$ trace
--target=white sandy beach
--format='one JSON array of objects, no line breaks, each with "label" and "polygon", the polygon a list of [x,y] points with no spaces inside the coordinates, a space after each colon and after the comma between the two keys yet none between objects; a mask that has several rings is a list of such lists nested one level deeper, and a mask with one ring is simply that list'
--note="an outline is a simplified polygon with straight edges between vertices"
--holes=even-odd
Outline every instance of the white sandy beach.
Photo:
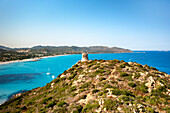
[{"label": "white sandy beach", "polygon": [[4,62],[0,62],[0,65],[5,64],[13,63],[20,62],[34,61],[36,61],[40,59],[52,57],[63,56],[68,55],[72,55],[70,54],[65,54],[63,55],[48,56],[45,56],[37,58],[25,59],[21,60],[17,60]]}]

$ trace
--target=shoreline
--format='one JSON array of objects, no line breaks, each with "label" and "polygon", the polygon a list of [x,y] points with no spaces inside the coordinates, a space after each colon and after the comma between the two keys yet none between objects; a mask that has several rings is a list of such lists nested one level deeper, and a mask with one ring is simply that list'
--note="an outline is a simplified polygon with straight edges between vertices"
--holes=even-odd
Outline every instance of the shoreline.
[{"label": "shoreline", "polygon": [[64,54],[62,55],[49,56],[45,56],[36,58],[25,59],[21,60],[17,60],[4,62],[0,62],[0,65],[13,63],[22,62],[35,61],[39,61],[41,59],[53,57],[62,56],[71,55],[73,54]]},{"label": "shoreline", "polygon": [[[8,61],[4,62],[0,62],[0,65],[13,63],[22,62],[35,61],[39,61],[40,59],[54,57],[61,56],[72,55],[76,55],[74,54],[65,54],[61,55],[49,56],[47,56],[40,57],[27,59],[20,60]],[[114,52],[117,53],[135,53],[133,52]],[[91,54],[103,54],[101,53],[88,53]]]}]

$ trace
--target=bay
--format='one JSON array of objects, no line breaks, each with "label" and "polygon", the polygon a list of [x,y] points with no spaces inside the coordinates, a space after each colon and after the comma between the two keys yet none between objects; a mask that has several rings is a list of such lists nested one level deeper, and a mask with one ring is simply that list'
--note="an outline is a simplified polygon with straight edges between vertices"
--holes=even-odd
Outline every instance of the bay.
[{"label": "bay", "polygon": [[[76,54],[78,55],[68,55],[62,56],[52,57],[41,59],[38,61],[33,62],[33,61],[22,62],[18,62],[14,63],[0,65],[0,104],[6,101],[11,95],[19,92],[23,90],[29,90],[33,89],[37,87],[41,87],[45,85],[54,79],[53,77],[56,77],[55,78],[73,65],[80,60],[81,60],[81,54]],[[134,51],[134,53],[111,53],[93,54],[89,54],[89,59],[93,60],[96,59],[101,60],[99,59],[110,60],[116,59],[121,60],[123,60],[127,62],[131,61],[139,63],[144,65],[146,64],[150,66],[156,67],[159,71],[162,71],[167,73],[170,74],[170,62],[169,57],[170,59],[170,51]]]}]

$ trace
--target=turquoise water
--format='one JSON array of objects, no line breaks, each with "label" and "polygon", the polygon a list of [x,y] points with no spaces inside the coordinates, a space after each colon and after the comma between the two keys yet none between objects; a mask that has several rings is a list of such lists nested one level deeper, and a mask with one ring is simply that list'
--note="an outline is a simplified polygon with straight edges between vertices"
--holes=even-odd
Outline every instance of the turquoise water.
[{"label": "turquoise water", "polygon": [[[43,86],[53,80],[52,76],[54,75],[56,77],[63,72],[63,71],[68,69],[78,61],[82,59],[80,54],[78,55],[73,55],[61,56],[53,57],[42,59],[39,61],[34,62],[30,61],[26,62],[22,62],[7,64],[0,65],[0,103],[2,103],[8,99],[11,95],[22,90],[30,90],[34,88]],[[120,53],[100,54],[89,54],[89,59],[101,59],[110,60],[115,59],[124,60],[127,62],[131,61],[140,63],[144,65],[144,64],[148,64],[149,66],[153,66],[160,70],[169,74],[170,74],[170,59],[169,61],[170,56],[170,52],[149,51],[148,52],[142,53]],[[48,76],[47,73],[51,73]]]}]

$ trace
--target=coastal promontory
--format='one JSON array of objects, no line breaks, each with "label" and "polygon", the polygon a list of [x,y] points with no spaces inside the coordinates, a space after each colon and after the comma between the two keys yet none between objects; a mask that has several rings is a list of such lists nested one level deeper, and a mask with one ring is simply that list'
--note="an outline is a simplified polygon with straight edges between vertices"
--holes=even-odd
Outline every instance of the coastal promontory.
[{"label": "coastal promontory", "polygon": [[170,100],[170,75],[163,72],[158,71],[156,68],[134,62],[128,62],[116,60],[90,60],[86,61],[79,61],[69,69],[65,71],[61,74],[55,79],[43,87],[41,87],[25,92],[18,96],[11,99],[0,106],[0,113],[9,112],[30,112],[57,113],[55,112],[64,113],[90,113],[95,112],[102,113],[109,112],[107,113],[122,112],[136,112],[134,113],[142,112],[146,112],[151,113],[155,112],[164,113],[170,112],[169,110]]}]

